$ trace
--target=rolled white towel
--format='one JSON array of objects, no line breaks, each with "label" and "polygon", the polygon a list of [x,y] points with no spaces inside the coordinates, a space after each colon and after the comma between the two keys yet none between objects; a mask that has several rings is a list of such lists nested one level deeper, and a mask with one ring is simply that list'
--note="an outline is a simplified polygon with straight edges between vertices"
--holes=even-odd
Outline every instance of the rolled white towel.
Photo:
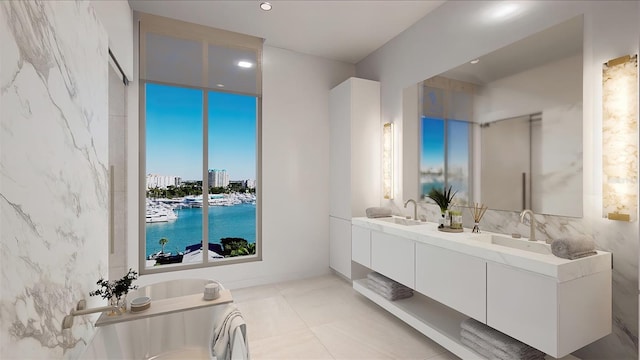
[{"label": "rolled white towel", "polygon": [[366,216],[369,218],[392,217],[392,212],[390,208],[382,207],[370,207],[366,209]]},{"label": "rolled white towel", "polygon": [[591,237],[585,236],[578,236],[571,238],[564,238],[553,240],[551,244],[551,249],[553,254],[558,257],[572,260],[597,254],[595,250],[595,243]]}]

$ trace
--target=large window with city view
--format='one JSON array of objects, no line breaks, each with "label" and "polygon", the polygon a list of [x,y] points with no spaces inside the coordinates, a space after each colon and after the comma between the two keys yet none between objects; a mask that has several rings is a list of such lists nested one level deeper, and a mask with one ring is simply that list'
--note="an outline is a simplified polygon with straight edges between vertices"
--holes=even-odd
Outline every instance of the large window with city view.
[{"label": "large window with city view", "polygon": [[[209,28],[197,27],[196,31],[188,31],[177,38],[162,32],[164,28],[153,16],[141,20],[141,60],[141,89],[143,102],[141,106],[142,135],[141,160],[146,178],[144,182],[143,227],[141,234],[141,269],[143,273],[225,264],[259,259],[259,178],[260,66],[261,40],[256,48],[222,46],[215,44],[220,36],[230,39],[243,39],[241,34],[229,34],[212,28],[213,36],[193,41],[181,38],[186,34],[205,34]],[[178,25],[193,28],[193,24],[174,22]]]}]

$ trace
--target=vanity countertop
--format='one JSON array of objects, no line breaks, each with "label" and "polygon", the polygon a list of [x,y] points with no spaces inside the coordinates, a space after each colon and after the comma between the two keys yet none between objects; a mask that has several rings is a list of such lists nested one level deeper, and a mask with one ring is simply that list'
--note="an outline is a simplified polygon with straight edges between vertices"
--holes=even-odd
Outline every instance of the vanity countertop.
[{"label": "vanity countertop", "polygon": [[[480,234],[476,234],[465,228],[463,233],[449,233],[438,231],[437,224],[426,222],[422,224],[409,226],[387,222],[382,220],[363,217],[352,218],[352,224],[372,230],[413,240],[417,242],[432,245],[484,259],[495,263],[499,263],[547,276],[556,278],[558,282],[564,282],[610,269],[612,260],[611,253],[600,251],[595,255],[573,260],[563,259],[551,254],[542,254],[514,248],[478,241],[481,237],[489,235],[510,236],[502,234],[492,233],[484,231]],[[528,242],[528,239],[518,239],[518,241]],[[543,241],[536,242],[548,246]]]}]

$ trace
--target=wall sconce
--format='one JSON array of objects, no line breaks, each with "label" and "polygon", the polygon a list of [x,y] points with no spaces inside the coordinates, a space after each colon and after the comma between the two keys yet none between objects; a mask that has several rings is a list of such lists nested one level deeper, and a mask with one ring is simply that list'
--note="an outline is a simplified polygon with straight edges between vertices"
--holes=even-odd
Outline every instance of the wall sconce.
[{"label": "wall sconce", "polygon": [[394,158],[393,149],[393,137],[394,139],[393,123],[385,123],[383,126],[383,142],[382,157],[383,193],[384,199],[393,199],[393,156]]},{"label": "wall sconce", "polygon": [[638,185],[638,55],[631,56],[627,55],[607,62],[603,66],[603,165],[603,214],[607,219],[625,221],[635,221],[637,217]]}]

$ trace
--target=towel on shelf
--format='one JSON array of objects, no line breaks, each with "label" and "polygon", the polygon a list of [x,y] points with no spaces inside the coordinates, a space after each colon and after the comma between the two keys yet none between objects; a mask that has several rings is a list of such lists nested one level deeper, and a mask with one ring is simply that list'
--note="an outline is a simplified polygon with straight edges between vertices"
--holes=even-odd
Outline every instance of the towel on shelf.
[{"label": "towel on shelf", "polygon": [[468,347],[472,350],[484,357],[484,358],[492,360],[497,360],[492,354],[490,350],[485,348],[486,344],[480,344],[470,340],[468,338],[462,337],[461,337],[460,341],[461,339],[462,344]]},{"label": "towel on shelf", "polygon": [[374,282],[380,286],[385,287],[391,289],[398,289],[396,288],[405,289],[403,288],[409,289],[408,287],[385,276],[376,272],[371,272],[367,274],[367,279]]},{"label": "towel on shelf", "polygon": [[[522,359],[531,360],[544,359],[545,354],[541,351],[534,348],[492,328],[473,319],[469,318],[461,323],[461,334],[465,334],[465,331],[476,336],[475,340],[485,342],[483,347],[490,349],[492,356],[499,358],[503,356],[507,359]],[[465,338],[469,339],[468,333]]]},{"label": "towel on shelf", "polygon": [[[492,345],[471,332],[461,329],[461,341],[471,348],[489,359],[504,360],[540,360],[544,359],[544,354],[532,348],[534,350],[522,354],[510,353]],[[468,342],[475,345],[473,346],[469,346]]]},{"label": "towel on shelf", "polygon": [[[246,332],[246,324],[238,308],[233,304],[229,304],[222,315],[214,321],[214,329],[211,337],[210,354],[212,359],[217,360],[244,359],[248,359],[248,344]],[[239,354],[233,351],[238,349]]]},{"label": "towel on shelf", "polygon": [[565,238],[553,240],[551,244],[551,249],[553,254],[558,257],[572,260],[597,254],[595,247],[595,243],[592,238],[585,236],[579,236],[574,238]]},{"label": "towel on shelf", "polygon": [[367,287],[380,295],[391,301],[407,298],[413,296],[413,290],[410,288],[403,285],[376,272],[372,272],[367,275]]},{"label": "towel on shelf", "polygon": [[388,300],[393,301],[402,299],[407,298],[413,296],[413,290],[407,288],[407,289],[390,290],[383,287],[381,287],[374,282],[368,281],[367,284],[368,288],[380,295]]},{"label": "towel on shelf", "polygon": [[366,216],[369,218],[392,217],[392,212],[390,208],[382,207],[370,207],[366,209]]}]

